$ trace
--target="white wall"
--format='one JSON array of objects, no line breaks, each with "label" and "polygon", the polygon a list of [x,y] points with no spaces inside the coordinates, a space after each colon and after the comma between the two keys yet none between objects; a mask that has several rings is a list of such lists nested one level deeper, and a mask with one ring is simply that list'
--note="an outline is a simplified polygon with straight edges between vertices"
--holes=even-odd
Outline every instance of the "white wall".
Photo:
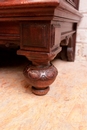
[{"label": "white wall", "polygon": [[76,60],[83,61],[87,61],[87,0],[80,0],[79,10],[83,15],[83,17],[78,25],[77,33],[76,46]]}]

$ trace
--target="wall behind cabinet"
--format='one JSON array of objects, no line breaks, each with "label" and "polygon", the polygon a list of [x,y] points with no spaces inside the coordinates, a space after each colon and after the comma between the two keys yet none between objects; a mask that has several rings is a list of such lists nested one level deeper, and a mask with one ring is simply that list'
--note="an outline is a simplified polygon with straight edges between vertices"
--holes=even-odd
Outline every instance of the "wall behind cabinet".
[{"label": "wall behind cabinet", "polygon": [[87,61],[87,0],[80,0],[79,9],[79,10],[83,15],[83,17],[78,25],[77,34],[77,36],[76,43],[77,41],[76,46],[76,60],[81,61]]}]

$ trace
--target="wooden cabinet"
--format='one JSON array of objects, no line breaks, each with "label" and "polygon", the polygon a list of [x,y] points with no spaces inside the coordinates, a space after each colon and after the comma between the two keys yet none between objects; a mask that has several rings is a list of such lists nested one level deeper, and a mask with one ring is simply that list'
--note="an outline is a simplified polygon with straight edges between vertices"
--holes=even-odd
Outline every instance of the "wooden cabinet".
[{"label": "wooden cabinet", "polygon": [[14,0],[3,0],[5,1],[0,1],[0,45],[2,45],[5,47],[9,47],[15,45],[19,46],[20,48],[21,49],[17,50],[17,54],[26,56],[28,59],[32,61],[32,65],[28,65],[24,70],[24,74],[26,77],[29,83],[33,87],[31,87],[32,92],[37,95],[42,95],[46,94],[49,90],[49,86],[55,79],[57,75],[57,69],[49,62],[52,60],[57,56],[59,52],[62,59],[66,59],[70,61],[74,61],[75,55],[76,32],[77,24],[80,20],[82,16],[77,9],[78,9],[78,7],[79,1],[77,0],[41,0],[18,0],[20,1]]},{"label": "wooden cabinet", "polygon": [[79,0],[66,0],[66,2],[67,2],[73,6],[74,8],[78,9],[79,5]]}]

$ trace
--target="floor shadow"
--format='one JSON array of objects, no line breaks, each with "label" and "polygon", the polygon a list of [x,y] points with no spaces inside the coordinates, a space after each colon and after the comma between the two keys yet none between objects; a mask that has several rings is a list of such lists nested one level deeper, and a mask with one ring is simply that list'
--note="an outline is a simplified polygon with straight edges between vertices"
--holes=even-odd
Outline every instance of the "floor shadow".
[{"label": "floor shadow", "polygon": [[20,56],[16,54],[17,50],[15,49],[0,49],[0,67],[13,67],[11,66],[16,67],[21,65],[25,65],[29,63],[30,61],[24,56]]}]

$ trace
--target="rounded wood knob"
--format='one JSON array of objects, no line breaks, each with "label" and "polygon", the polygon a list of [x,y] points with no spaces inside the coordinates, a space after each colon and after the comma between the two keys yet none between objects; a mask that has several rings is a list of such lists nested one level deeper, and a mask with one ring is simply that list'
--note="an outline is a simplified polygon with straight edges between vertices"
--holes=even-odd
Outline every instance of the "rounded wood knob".
[{"label": "rounded wood knob", "polygon": [[24,74],[27,79],[28,82],[30,82],[28,83],[32,85],[32,89],[31,89],[34,94],[39,95],[45,95],[49,90],[49,85],[52,84],[56,77],[58,73],[56,68],[51,64],[50,65],[44,66],[40,66],[28,65],[24,70]]}]

